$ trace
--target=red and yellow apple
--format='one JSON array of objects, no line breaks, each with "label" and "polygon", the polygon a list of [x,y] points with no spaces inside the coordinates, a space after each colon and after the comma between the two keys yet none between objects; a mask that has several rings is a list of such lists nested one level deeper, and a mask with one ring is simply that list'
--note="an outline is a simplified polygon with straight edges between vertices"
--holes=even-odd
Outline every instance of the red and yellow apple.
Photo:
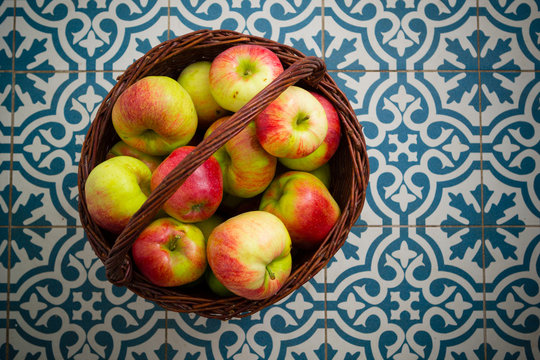
[{"label": "red and yellow apple", "polygon": [[213,97],[220,106],[228,110],[235,112],[237,111],[277,77],[283,71],[283,67],[279,59],[275,53],[265,47],[257,45],[244,44],[231,47],[218,54],[212,61],[209,76],[210,90]]},{"label": "red and yellow apple", "polygon": [[341,213],[338,205],[325,185],[315,176],[309,173],[300,171],[289,171],[277,177],[263,194],[259,209],[273,214],[283,221],[290,235],[294,247],[309,249],[314,248],[324,240],[337,221]]},{"label": "red and yellow apple", "polygon": [[205,272],[207,266],[205,241],[202,233],[194,224],[185,224],[173,218],[168,217],[155,220],[144,229],[132,245],[132,254],[135,265],[148,280],[156,285],[166,287],[178,286],[188,284],[200,278]]},{"label": "red and yellow apple", "polygon": [[118,98],[112,109],[112,123],[120,138],[129,145],[149,155],[167,155],[176,148],[187,144],[195,133],[197,126],[197,115],[193,102],[185,89],[175,80],[166,76],[148,76],[139,80],[124,90]]},{"label": "red and yellow apple", "polygon": [[314,92],[310,93],[320,102],[324,109],[328,125],[328,131],[321,145],[313,152],[305,157],[295,159],[281,158],[278,160],[284,165],[291,169],[297,170],[310,171],[314,170],[327,163],[334,154],[339,146],[341,133],[341,128],[338,114],[333,105],[323,96]]},{"label": "red and yellow apple", "polygon": [[219,282],[236,295],[253,300],[265,299],[275,294],[284,284],[291,272],[292,262],[290,251],[291,247],[291,239],[285,226],[279,218],[268,212],[260,211],[251,211],[231,218],[216,227],[211,234],[207,244],[207,258],[211,269]]},{"label": "red and yellow apple", "polygon": [[150,190],[151,170],[141,161],[131,156],[117,156],[101,162],[91,171],[86,180],[84,194],[90,216],[99,226],[115,234],[120,234],[131,218],[146,200]]},{"label": "red and yellow apple", "polygon": [[121,155],[134,157],[140,160],[146,164],[152,172],[157,168],[163,159],[162,157],[149,155],[137,149],[130,146],[123,141],[119,141],[110,149],[107,155],[107,159],[117,156],[121,156]]},{"label": "red and yellow apple", "polygon": [[328,130],[328,123],[324,109],[320,102],[308,91],[296,86],[290,86],[279,97],[268,105],[255,119],[257,137],[263,148],[270,154],[280,158],[302,158],[312,153],[321,145],[325,138]]},{"label": "red and yellow apple", "polygon": [[[269,154],[262,148],[257,139],[254,122],[250,122],[245,128],[214,153],[214,155],[220,164],[222,170],[224,187],[225,192],[232,195],[243,198],[250,198],[262,193],[274,178],[277,161],[275,157]],[[205,137],[209,136],[218,126],[227,121],[231,117],[223,117],[212,124],[206,132]]]},{"label": "red and yellow apple", "polygon": [[227,111],[220,106],[215,100],[210,92],[209,77],[211,62],[207,61],[199,61],[189,65],[183,69],[178,78],[178,81],[183,88],[188,92],[194,104],[198,119],[198,125],[203,128],[207,128],[212,123],[216,120],[226,115]]},{"label": "red and yellow apple", "polygon": [[[207,219],[215,213],[222,199],[223,193],[223,183],[220,165],[215,158],[212,156],[195,170],[165,203],[162,208],[166,213],[180,221],[190,223],[199,222]],[[159,165],[152,175],[151,182],[151,186],[152,192],[167,175],[196,147],[190,146],[184,146],[176,149]]]}]

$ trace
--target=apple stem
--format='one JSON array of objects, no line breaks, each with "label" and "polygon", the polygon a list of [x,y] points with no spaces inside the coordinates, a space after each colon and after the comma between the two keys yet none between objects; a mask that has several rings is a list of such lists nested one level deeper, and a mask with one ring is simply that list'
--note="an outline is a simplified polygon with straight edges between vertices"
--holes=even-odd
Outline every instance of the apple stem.
[{"label": "apple stem", "polygon": [[182,236],[180,235],[175,235],[169,243],[169,249],[170,251],[174,251],[176,248],[179,240],[181,240]]},{"label": "apple stem", "polygon": [[275,280],[275,274],[268,268],[265,269],[268,271],[268,272],[271,280]]}]

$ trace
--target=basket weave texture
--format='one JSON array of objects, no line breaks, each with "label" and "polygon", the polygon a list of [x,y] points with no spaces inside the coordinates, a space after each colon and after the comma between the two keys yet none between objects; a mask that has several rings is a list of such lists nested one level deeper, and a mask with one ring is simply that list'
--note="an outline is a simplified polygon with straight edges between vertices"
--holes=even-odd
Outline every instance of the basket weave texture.
[{"label": "basket weave texture", "polygon": [[[118,79],[116,84],[103,101],[89,129],[82,148],[78,175],[79,197],[79,211],[82,225],[93,250],[105,265],[106,275],[110,282],[118,286],[124,286],[140,296],[170,311],[195,313],[208,318],[227,319],[247,316],[279,301],[300,287],[320,271],[342,246],[363,207],[369,175],[369,166],[364,136],[355,114],[346,97],[329,75],[322,60],[315,57],[308,57],[291,47],[263,38],[222,30],[200,30],[161,43],[131,65]],[[204,285],[169,288],[158,287],[149,282],[134,266],[131,256],[131,245],[140,233],[153,219],[163,204],[194,171],[219,148],[238,133],[287,88],[294,84],[318,92],[326,97],[334,106],[340,118],[342,131],[340,146],[330,162],[332,178],[331,193],[340,206],[342,213],[337,223],[320,246],[312,251],[293,252],[293,269],[285,285],[272,297],[262,300],[254,301],[235,296],[227,298],[217,298]],[[251,44],[263,46],[273,51],[280,58],[285,71],[226,122],[215,130],[196,147],[160,184],[151,194],[120,235],[112,235],[95,224],[90,217],[85,199],[85,182],[92,169],[106,158],[108,151],[119,139],[112,125],[111,112],[116,100],[125,89],[143,77],[154,75],[165,75],[176,79],[183,68],[194,62],[203,60],[210,61],[225,49],[240,44]]]}]

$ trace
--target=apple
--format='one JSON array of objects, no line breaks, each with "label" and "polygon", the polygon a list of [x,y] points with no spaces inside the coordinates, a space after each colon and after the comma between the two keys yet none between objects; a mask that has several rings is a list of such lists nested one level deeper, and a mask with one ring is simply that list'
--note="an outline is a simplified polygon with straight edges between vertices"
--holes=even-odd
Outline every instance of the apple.
[{"label": "apple", "polygon": [[237,111],[277,77],[283,71],[283,67],[279,59],[275,53],[262,46],[245,44],[231,47],[218,54],[212,61],[209,76],[210,90],[213,97],[220,106],[233,112]]},{"label": "apple", "polygon": [[[267,153],[261,146],[256,137],[255,122],[250,122],[245,128],[214,153],[214,155],[220,164],[222,170],[224,187],[225,192],[232,195],[243,198],[251,198],[263,192],[273,179],[275,174],[277,159],[273,156]],[[205,137],[209,136],[216,128],[228,120],[231,117],[227,116],[218,120],[211,125],[206,132]]]},{"label": "apple", "polygon": [[[163,209],[166,213],[180,221],[190,223],[199,222],[207,219],[215,213],[221,201],[223,194],[223,183],[220,165],[212,155],[200,167],[195,170],[167,201],[163,204]],[[153,173],[151,179],[151,190],[153,191],[171,170],[172,170],[196,147],[192,146],[184,146],[176,149],[164,160]]]},{"label": "apple", "polygon": [[291,272],[292,262],[290,251],[291,247],[291,239],[285,226],[279,218],[268,212],[260,211],[251,211],[232,217],[216,227],[212,232],[207,244],[207,257],[209,265],[219,282],[236,295],[252,300],[258,300],[267,298],[275,294],[284,284]]},{"label": "apple", "polygon": [[121,155],[134,157],[144,162],[149,168],[153,172],[159,165],[163,159],[162,157],[149,155],[140,151],[139,150],[128,145],[124,141],[119,141],[110,149],[106,157],[108,159],[117,156],[121,156]]},{"label": "apple", "polygon": [[117,156],[106,160],[96,166],[87,177],[84,194],[87,204],[88,212],[97,225],[115,234],[121,233],[130,219],[146,200],[150,192],[151,171],[142,161],[130,156]]},{"label": "apple", "polygon": [[170,217],[156,219],[144,229],[134,242],[132,246],[132,255],[135,264],[142,274],[152,283],[159,286],[170,287],[188,284],[200,278],[205,272],[207,266],[205,241],[202,233],[194,224],[185,224]]},{"label": "apple", "polygon": [[295,159],[281,158],[279,159],[281,163],[291,169],[297,170],[301,170],[310,172],[327,163],[336,151],[339,145],[341,133],[341,128],[338,114],[333,105],[323,96],[314,92],[310,93],[320,102],[324,109],[328,125],[328,131],[321,145],[313,152],[305,157]]},{"label": "apple", "polygon": [[139,80],[124,90],[115,103],[112,110],[112,123],[120,138],[129,145],[149,155],[167,155],[175,149],[188,143],[195,133],[198,124],[196,111],[193,103],[187,91],[175,80],[166,76],[148,76]]},{"label": "apple", "polygon": [[195,223],[194,225],[198,227],[202,232],[204,236],[205,240],[205,242],[207,241],[211,233],[215,227],[223,222],[224,220],[220,215],[214,214],[207,219],[200,222]]},{"label": "apple", "polygon": [[205,275],[205,279],[208,286],[213,293],[221,297],[226,297],[234,295],[235,294],[230,291],[217,279],[215,275],[212,271],[210,267],[207,267],[207,269]]},{"label": "apple", "polygon": [[323,165],[314,170],[310,171],[311,174],[316,176],[325,185],[327,189],[329,189],[331,184],[331,172],[330,167],[328,163],[327,163]]},{"label": "apple", "polygon": [[199,61],[189,65],[182,70],[177,80],[180,84],[189,94],[194,104],[198,119],[199,126],[206,128],[214,121],[226,115],[227,111],[220,106],[215,100],[210,92],[209,77],[211,62],[207,61]]},{"label": "apple", "polygon": [[340,208],[324,184],[315,176],[309,173],[300,171],[289,171],[277,177],[263,194],[261,200],[259,209],[273,214],[282,220],[290,234],[293,246],[305,249],[313,249],[323,241],[337,221],[340,215]]},{"label": "apple", "polygon": [[275,100],[268,105],[255,119],[257,137],[263,148],[270,154],[280,158],[302,158],[312,153],[321,145],[325,138],[328,130],[328,124],[324,109],[320,102],[308,91],[296,86],[290,86]]}]

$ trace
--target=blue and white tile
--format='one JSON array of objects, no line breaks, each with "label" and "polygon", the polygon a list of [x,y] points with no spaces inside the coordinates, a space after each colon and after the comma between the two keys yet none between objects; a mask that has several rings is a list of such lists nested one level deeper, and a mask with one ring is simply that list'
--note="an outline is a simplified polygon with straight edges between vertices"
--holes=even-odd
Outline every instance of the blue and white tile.
[{"label": "blue and white tile", "polygon": [[482,53],[481,70],[540,70],[540,3],[531,1],[480,0],[479,5],[479,24],[481,32],[480,44]]},{"label": "blue and white tile", "polygon": [[[10,188],[11,178],[10,174],[11,160],[11,112],[4,106],[0,104],[0,183],[0,226],[7,226],[9,222],[10,196]],[[9,96],[9,97],[11,101],[11,96]]]},{"label": "blue and white tile", "polygon": [[508,80],[508,73],[481,73],[482,84],[485,79],[500,80],[501,86],[509,84],[507,88],[499,88],[495,91],[485,94],[482,100],[482,107],[486,102],[486,121],[484,126],[484,112],[483,117],[484,182],[487,191],[484,196],[485,201],[485,225],[540,225],[540,190],[539,186],[540,154],[540,74],[532,73],[521,73],[513,78],[513,83]]},{"label": "blue and white tile", "polygon": [[[159,350],[165,342],[165,311],[135,295],[124,288],[116,288],[107,281],[102,263],[95,255],[82,230],[78,228],[23,228],[24,234],[41,233],[27,241],[17,234],[13,235],[13,257],[17,260],[12,264],[10,287],[10,345],[20,357],[92,359],[97,358],[130,358]],[[46,234],[46,242],[42,236]]]},{"label": "blue and white tile", "polygon": [[0,70],[11,70],[12,68],[13,27],[14,25],[14,0],[10,0],[4,1],[0,4],[0,32],[2,35],[0,38]]},{"label": "blue and white tile", "polygon": [[445,59],[455,59],[457,54],[453,54],[453,49],[461,42],[465,52],[475,48],[475,42],[471,43],[466,37],[475,35],[476,26],[476,10],[474,2],[466,1],[444,1],[434,2],[412,1],[370,1],[356,2],[348,0],[332,0],[325,2],[325,58],[330,69],[350,70],[436,69],[440,66],[447,67]]},{"label": "blue and white tile", "polygon": [[487,343],[492,354],[496,353],[497,357],[490,357],[503,359],[503,355],[509,354],[516,359],[535,359],[540,357],[540,314],[539,310],[540,302],[540,270],[538,266],[540,259],[540,231],[534,227],[520,227],[504,228],[497,228],[497,232],[501,234],[507,233],[507,239],[512,239],[510,246],[499,248],[494,262],[486,270],[486,297]]},{"label": "blue and white tile", "polygon": [[322,56],[321,47],[322,27],[321,8],[321,1],[293,0],[279,2],[254,0],[250,1],[217,2],[176,0],[171,3],[171,37],[180,35],[199,29],[226,29],[256,36],[264,37],[293,47],[307,55]]},{"label": "blue and white tile", "polygon": [[113,73],[90,72],[86,73],[26,73],[16,74],[18,96],[21,105],[15,113],[13,168],[13,225],[76,225],[79,221],[78,208],[77,170],[83,141],[91,121],[95,116],[101,102],[115,82]]},{"label": "blue and white tile", "polygon": [[[353,234],[348,238],[349,248],[344,247],[327,270],[327,306],[329,343],[340,359],[360,353],[361,358],[448,358],[452,350],[458,347],[463,352],[483,341],[482,329],[483,323],[483,302],[481,268],[473,261],[454,261],[453,255],[438,244],[447,242],[448,236],[438,228],[394,227],[369,227],[362,229],[353,227]],[[356,266],[342,258],[357,258]],[[480,277],[471,276],[479,271]],[[333,345],[343,343],[338,347]]]},{"label": "blue and white tile", "polygon": [[[167,18],[167,0],[159,0],[128,2],[105,1],[47,2],[34,0],[17,3],[17,33],[18,43],[16,65],[17,70],[124,70],[135,59],[143,55],[145,51],[137,48],[144,47],[147,41],[157,46],[163,33],[167,34],[168,23]],[[137,40],[141,36],[144,40]]]},{"label": "blue and white tile", "polygon": [[[346,72],[332,73],[339,87],[345,91],[364,129],[371,169],[370,180],[366,203],[359,224],[378,225],[438,225],[450,221],[454,225],[481,225],[480,174],[480,143],[479,116],[474,105],[478,83],[472,78],[465,78],[466,83],[453,83],[456,87],[447,91],[448,87],[443,86],[447,73],[384,72],[380,73]],[[452,209],[452,220],[447,218],[449,204]]]},{"label": "blue and white tile", "polygon": [[258,312],[248,317],[223,321],[206,318],[191,314],[168,313],[168,330],[167,339],[170,347],[169,354],[175,354],[170,358],[229,359],[304,359],[324,358],[324,344],[325,340],[324,327],[324,271],[322,271],[310,281],[281,301]]}]

